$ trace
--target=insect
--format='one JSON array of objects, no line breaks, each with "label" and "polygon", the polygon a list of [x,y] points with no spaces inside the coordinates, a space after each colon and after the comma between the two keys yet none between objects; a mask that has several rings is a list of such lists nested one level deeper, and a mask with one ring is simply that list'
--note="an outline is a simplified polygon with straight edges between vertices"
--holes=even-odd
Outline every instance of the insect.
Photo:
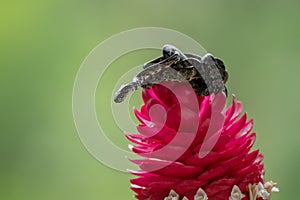
[{"label": "insect", "polygon": [[228,78],[228,74],[225,68],[223,61],[210,54],[207,54],[202,57],[193,54],[183,53],[178,49],[171,45],[164,45],[162,49],[162,56],[144,64],[143,70],[134,77],[132,82],[121,86],[114,96],[114,101],[118,103],[122,102],[128,95],[138,89],[139,87],[148,88],[154,84],[158,84],[167,81],[172,81],[179,82],[188,81],[197,94],[201,96],[206,96],[213,93],[216,94],[223,91],[227,96],[227,90],[224,84],[225,84]]}]

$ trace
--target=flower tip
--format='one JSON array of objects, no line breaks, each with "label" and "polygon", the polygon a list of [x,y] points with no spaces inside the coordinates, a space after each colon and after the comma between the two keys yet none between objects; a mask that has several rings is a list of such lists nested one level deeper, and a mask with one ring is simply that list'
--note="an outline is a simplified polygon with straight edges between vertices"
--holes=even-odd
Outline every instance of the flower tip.
[{"label": "flower tip", "polygon": [[260,197],[264,199],[268,199],[270,195],[270,194],[265,188],[264,186],[260,181],[257,186],[258,187],[258,191],[257,196]]},{"label": "flower tip", "polygon": [[130,144],[128,144],[129,151],[130,149],[132,151],[134,147],[134,145]]},{"label": "flower tip", "polygon": [[194,200],[208,200],[208,196],[207,195],[202,188],[199,188],[194,198]]},{"label": "flower tip", "polygon": [[270,193],[275,192],[279,192],[280,190],[278,189],[280,188],[274,187],[278,184],[272,181],[269,181],[264,184],[264,188],[266,188],[266,190]]},{"label": "flower tip", "polygon": [[272,192],[279,192],[280,191],[279,188],[275,187],[273,187],[271,191]]},{"label": "flower tip", "polygon": [[234,185],[231,192],[231,196],[230,196],[229,200],[240,200],[246,196],[241,192],[240,188],[236,185]]},{"label": "flower tip", "polygon": [[271,181],[269,181],[264,184],[263,185],[260,181],[258,184],[249,184],[248,187],[249,194],[250,200],[256,200],[258,198],[262,198],[264,200],[269,200],[272,193],[273,192],[279,192],[279,189],[276,187],[274,186],[277,184]]},{"label": "flower tip", "polygon": [[171,190],[168,197],[165,197],[164,200],[179,200],[179,195],[173,190]]}]

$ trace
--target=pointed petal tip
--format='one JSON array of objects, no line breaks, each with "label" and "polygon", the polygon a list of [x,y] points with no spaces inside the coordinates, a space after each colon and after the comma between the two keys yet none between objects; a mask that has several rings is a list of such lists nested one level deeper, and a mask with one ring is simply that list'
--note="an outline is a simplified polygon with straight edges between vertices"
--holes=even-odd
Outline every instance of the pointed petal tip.
[{"label": "pointed petal tip", "polygon": [[163,199],[165,200],[179,200],[179,195],[173,190],[171,190],[168,196]]},{"label": "pointed petal tip", "polygon": [[234,185],[231,192],[231,196],[230,196],[229,200],[240,200],[246,196],[241,192],[240,188],[236,185]]},{"label": "pointed petal tip", "polygon": [[197,191],[195,197],[194,195],[194,200],[208,200],[208,197],[204,190],[201,188],[200,187]]}]

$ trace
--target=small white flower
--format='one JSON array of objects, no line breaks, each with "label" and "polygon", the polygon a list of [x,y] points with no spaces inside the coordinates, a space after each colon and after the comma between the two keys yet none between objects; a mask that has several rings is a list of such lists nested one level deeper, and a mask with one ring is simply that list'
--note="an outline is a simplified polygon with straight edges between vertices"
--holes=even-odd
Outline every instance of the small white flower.
[{"label": "small white flower", "polygon": [[258,187],[258,191],[257,196],[262,198],[264,199],[268,199],[270,196],[270,194],[265,188],[264,186],[260,181],[257,186]]},{"label": "small white flower", "polygon": [[279,192],[279,188],[275,187],[277,184],[272,181],[269,181],[265,183],[264,186],[269,193],[278,192]]},{"label": "small white flower", "polygon": [[173,190],[171,190],[168,197],[165,197],[164,200],[179,200],[179,195]]},{"label": "small white flower", "polygon": [[280,191],[279,188],[275,187],[273,187],[271,191],[272,193],[275,192],[279,192]]},{"label": "small white flower", "polygon": [[246,196],[241,192],[240,188],[236,185],[234,185],[231,192],[231,197],[230,195],[229,200],[240,200],[244,197]]},{"label": "small white flower", "polygon": [[199,188],[195,196],[194,195],[194,200],[208,200],[207,194],[206,194],[202,188]]}]

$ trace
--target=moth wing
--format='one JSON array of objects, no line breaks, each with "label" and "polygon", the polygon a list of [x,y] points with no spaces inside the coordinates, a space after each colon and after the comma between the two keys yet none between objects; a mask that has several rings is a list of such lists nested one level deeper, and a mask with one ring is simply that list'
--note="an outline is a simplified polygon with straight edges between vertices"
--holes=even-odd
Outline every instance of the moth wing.
[{"label": "moth wing", "polygon": [[166,65],[162,63],[157,63],[159,64],[155,64],[148,67],[136,75],[136,76],[133,81],[138,83],[138,85],[143,86],[145,86],[149,84],[156,84],[161,83],[165,81],[175,81],[180,82],[185,81],[185,79],[180,73],[180,72],[170,67],[170,65]]}]

